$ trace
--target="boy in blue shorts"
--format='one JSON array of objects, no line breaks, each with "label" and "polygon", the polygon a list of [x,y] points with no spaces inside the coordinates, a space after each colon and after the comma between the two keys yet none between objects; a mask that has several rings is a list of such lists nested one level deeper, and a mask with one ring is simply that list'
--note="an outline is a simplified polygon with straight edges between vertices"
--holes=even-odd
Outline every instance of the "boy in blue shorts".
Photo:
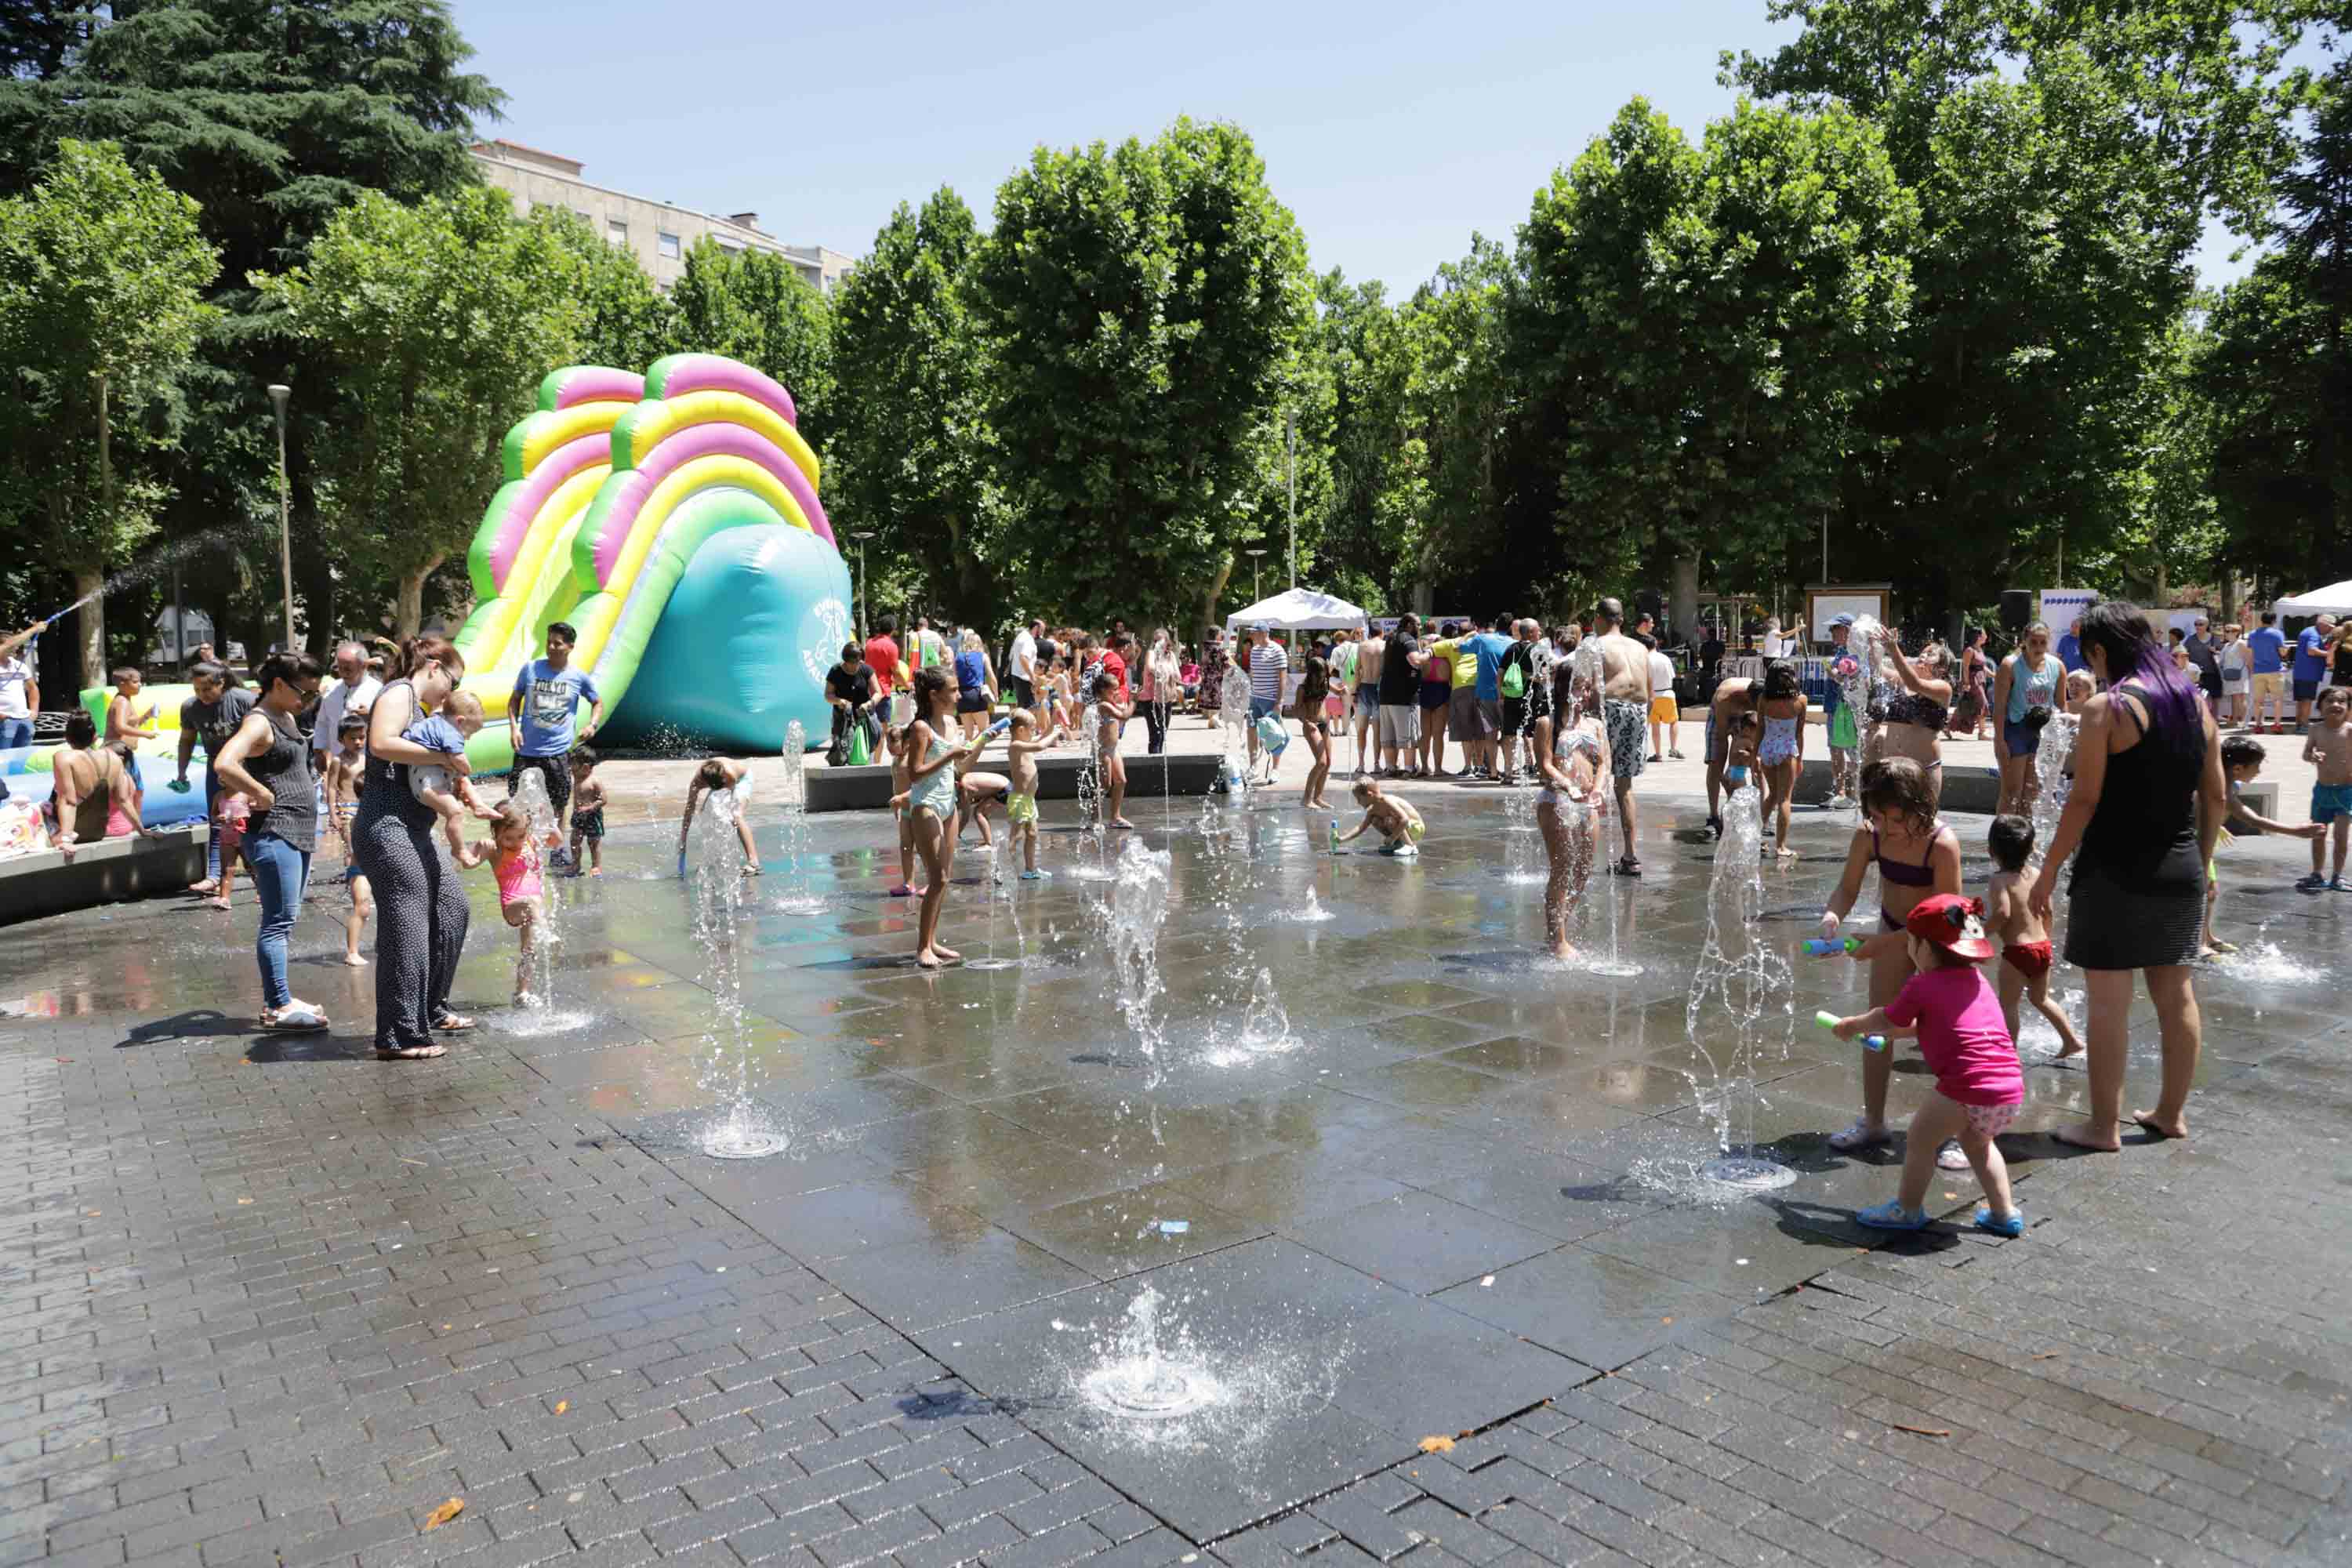
[{"label": "boy in blue shorts", "polygon": [[2352,690],[2331,687],[2320,694],[2318,718],[2306,738],[2302,758],[2315,764],[2316,773],[2309,814],[2313,824],[2327,830],[2333,841],[2333,877],[2323,878],[2322,868],[2327,847],[2326,837],[2314,836],[2311,874],[2295,885],[2303,890],[2352,891],[2344,876],[2348,835],[2352,835]]}]

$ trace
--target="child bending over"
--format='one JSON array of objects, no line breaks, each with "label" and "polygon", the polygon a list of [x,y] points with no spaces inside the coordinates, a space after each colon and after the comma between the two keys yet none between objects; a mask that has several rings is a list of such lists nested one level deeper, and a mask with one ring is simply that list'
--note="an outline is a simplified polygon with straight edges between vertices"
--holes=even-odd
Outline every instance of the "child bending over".
[{"label": "child bending over", "polygon": [[711,758],[699,764],[690,784],[682,816],[678,847],[680,872],[683,877],[689,831],[707,794],[715,804],[721,794],[743,853],[742,876],[759,876],[762,868],[743,809],[748,798],[748,763],[733,759]]},{"label": "child bending over", "polygon": [[1409,800],[1386,795],[1375,780],[1367,779],[1355,782],[1350,791],[1355,801],[1365,808],[1364,817],[1353,830],[1338,837],[1334,844],[1349,842],[1370,829],[1378,829],[1384,840],[1379,853],[1402,857],[1417,857],[1417,844],[1425,834],[1425,823]]},{"label": "child bending over", "polygon": [[[2228,815],[2216,848],[2231,842],[2231,828],[2246,827],[2263,833],[2318,840],[2328,829],[2318,822],[2292,825],[2264,817],[2244,804],[2241,790],[2259,774],[2267,755],[2261,742],[2242,735],[2223,740],[2221,750],[2228,793]],[[2218,865],[2209,862],[2205,934],[2202,956],[2237,952],[2236,945],[2219,938],[2212,928],[2212,913],[2218,900]]]}]

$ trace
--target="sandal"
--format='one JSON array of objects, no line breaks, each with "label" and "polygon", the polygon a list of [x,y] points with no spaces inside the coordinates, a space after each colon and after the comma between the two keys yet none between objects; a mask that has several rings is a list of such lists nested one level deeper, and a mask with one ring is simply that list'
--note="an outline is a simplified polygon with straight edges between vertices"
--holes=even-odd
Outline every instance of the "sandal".
[{"label": "sandal", "polygon": [[2016,1238],[2021,1236],[2024,1226],[2021,1211],[2014,1209],[2003,1215],[1995,1215],[1990,1205],[1979,1205],[1974,1213],[1973,1225],[1977,1230],[2009,1238]]},{"label": "sandal", "polygon": [[1906,1210],[1895,1198],[1858,1212],[1854,1216],[1857,1223],[1872,1228],[1899,1231],[1916,1231],[1924,1228],[1930,1223],[1924,1209]]},{"label": "sandal", "polygon": [[1938,1169],[1951,1171],[1969,1169],[1971,1163],[1957,1140],[1948,1140],[1938,1151],[1935,1163]]},{"label": "sandal", "polygon": [[323,1031],[329,1026],[328,1020],[320,1011],[311,1005],[297,1000],[281,1009],[265,1010],[261,1019],[261,1028],[273,1032],[303,1033]]},{"label": "sandal", "polygon": [[1827,1141],[1832,1149],[1841,1152],[1852,1152],[1882,1145],[1891,1141],[1890,1131],[1883,1124],[1874,1124],[1859,1117],[1848,1129],[1830,1136]]},{"label": "sandal", "polygon": [[1643,874],[1642,863],[1629,855],[1613,863],[1610,869],[1612,875],[1631,878],[1640,878]]},{"label": "sandal", "polygon": [[419,1047],[376,1047],[374,1054],[377,1059],[385,1061],[426,1059],[442,1057],[446,1054],[446,1047],[436,1043]]},{"label": "sandal", "polygon": [[476,1028],[476,1019],[451,1012],[445,1011],[435,1017],[430,1026],[434,1031],[449,1033],[465,1032]]},{"label": "sandal", "polygon": [[204,907],[223,911],[230,910],[233,907],[228,898],[216,896],[202,900]]}]

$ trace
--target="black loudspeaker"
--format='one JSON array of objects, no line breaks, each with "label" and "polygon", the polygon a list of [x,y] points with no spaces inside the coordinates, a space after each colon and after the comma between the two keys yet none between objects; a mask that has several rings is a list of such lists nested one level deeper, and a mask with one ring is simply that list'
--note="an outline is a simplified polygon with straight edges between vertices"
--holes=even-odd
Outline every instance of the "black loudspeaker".
[{"label": "black loudspeaker", "polygon": [[2032,590],[2003,590],[2000,596],[2000,619],[2003,629],[2012,635],[2021,633],[2034,619],[2033,596]]}]

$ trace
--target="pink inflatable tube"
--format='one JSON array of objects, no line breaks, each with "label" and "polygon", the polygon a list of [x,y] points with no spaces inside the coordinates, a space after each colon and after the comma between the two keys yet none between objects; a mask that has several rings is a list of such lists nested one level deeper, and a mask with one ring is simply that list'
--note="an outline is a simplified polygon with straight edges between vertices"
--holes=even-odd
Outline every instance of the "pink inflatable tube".
[{"label": "pink inflatable tube", "polygon": [[542,386],[542,406],[551,409],[562,409],[591,402],[614,401],[635,403],[644,396],[644,377],[636,373],[601,366],[572,366],[558,371],[548,378],[553,386]]},{"label": "pink inflatable tube", "polygon": [[668,398],[697,391],[716,390],[738,393],[767,406],[796,427],[796,406],[785,387],[755,369],[730,359],[710,354],[688,353],[666,357],[655,366],[646,392],[648,397]]},{"label": "pink inflatable tube", "polygon": [[584,468],[611,460],[610,434],[601,432],[575,438],[549,453],[516,492],[504,515],[490,557],[494,583],[503,591],[507,576],[536,516],[556,489]]},{"label": "pink inflatable tube", "polygon": [[597,507],[607,525],[594,544],[595,578],[598,585],[607,584],[628,535],[627,523],[663,479],[697,458],[717,455],[735,456],[756,463],[774,476],[799,502],[815,534],[839,549],[814,490],[800,469],[781,449],[755,431],[738,426],[714,424],[690,426],[666,438],[647,455],[640,467],[615,477],[621,483],[598,498]]}]

